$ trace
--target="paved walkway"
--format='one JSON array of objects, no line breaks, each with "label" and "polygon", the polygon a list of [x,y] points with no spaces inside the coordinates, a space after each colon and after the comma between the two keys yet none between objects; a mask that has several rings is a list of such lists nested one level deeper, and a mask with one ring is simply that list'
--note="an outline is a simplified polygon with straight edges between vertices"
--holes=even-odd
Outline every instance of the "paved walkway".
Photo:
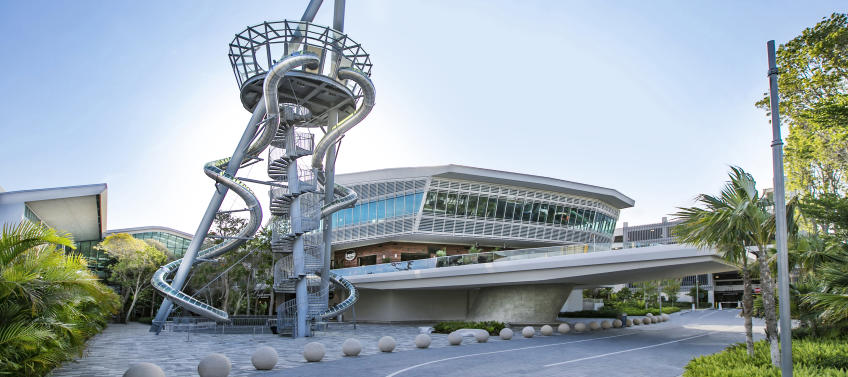
[{"label": "paved walkway", "polygon": [[[330,323],[328,331],[317,332],[314,337],[295,339],[268,334],[205,334],[177,332],[163,332],[157,336],[148,332],[149,326],[136,323],[109,325],[106,330],[91,340],[83,357],[73,362],[69,362],[54,370],[52,376],[59,377],[108,377],[121,376],[131,364],[143,361],[156,363],[171,377],[196,376],[197,363],[204,357],[213,352],[222,353],[229,357],[233,365],[230,376],[247,376],[256,371],[250,361],[250,356],[257,347],[267,345],[277,349],[280,359],[276,369],[288,369],[306,364],[302,355],[303,345],[315,341],[323,343],[326,348],[325,361],[342,358],[341,345],[346,338],[358,338],[363,346],[362,356],[380,353],[376,343],[381,336],[390,335],[396,339],[398,352],[414,349],[414,338],[419,332],[418,327],[413,325],[390,325],[358,324],[356,331],[351,324]],[[432,348],[448,347],[447,336],[442,334],[432,334]],[[464,342],[473,343],[470,338]]]},{"label": "paved walkway", "polygon": [[[332,324],[329,330],[307,339],[291,339],[268,334],[190,334],[169,332],[156,336],[147,332],[147,326],[138,324],[112,325],[90,342],[86,357],[66,364],[54,371],[53,376],[73,377],[84,376],[121,376],[131,363],[142,361],[153,362],[161,366],[168,376],[196,376],[197,362],[211,352],[227,354],[233,364],[232,376],[274,377],[279,376],[409,376],[460,375],[464,377],[497,375],[512,376],[597,376],[599,368],[603,368],[603,377],[624,376],[680,376],[684,365],[693,357],[716,352],[733,343],[744,341],[742,322],[737,310],[716,311],[708,310],[672,315],[672,321],[646,326],[549,336],[525,339],[520,336],[520,328],[514,328],[516,335],[510,342],[492,336],[488,343],[480,344],[470,338],[465,339],[462,346],[449,346],[445,335],[433,333],[431,349],[415,349],[413,339],[419,333],[416,325],[359,325],[356,331],[348,324]],[[274,371],[258,372],[251,366],[250,355],[259,345],[273,346],[281,358]],[[302,357],[303,345],[313,341],[323,342],[327,350],[324,362],[307,364]],[[342,357],[341,343],[350,336],[359,339],[364,346],[360,357]],[[378,338],[391,334],[397,341],[396,351],[389,354],[379,352],[376,345]],[[755,320],[755,334],[762,334],[762,325]]]}]

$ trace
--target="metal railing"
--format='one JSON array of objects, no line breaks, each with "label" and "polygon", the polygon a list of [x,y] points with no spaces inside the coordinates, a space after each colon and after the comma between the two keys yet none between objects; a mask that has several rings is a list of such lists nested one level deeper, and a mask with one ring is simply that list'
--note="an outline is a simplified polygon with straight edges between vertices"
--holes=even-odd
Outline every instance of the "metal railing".
[{"label": "metal railing", "polygon": [[[353,67],[370,75],[372,64],[369,56],[359,43],[352,40],[345,34],[327,27],[306,22],[285,20],[274,22],[267,22],[249,27],[235,36],[229,46],[230,50],[229,54],[230,62],[240,88],[253,77],[266,73],[277,60],[297,52],[316,54],[320,61],[317,67],[301,67],[295,70],[336,78],[339,67]],[[356,96],[360,90],[356,84],[349,80],[338,80],[344,83]]]},{"label": "metal railing", "polygon": [[408,261],[386,263],[373,265],[336,269],[332,271],[339,276],[349,276],[392,272],[458,266],[475,264],[490,263],[528,259],[581,254],[610,250],[609,244],[582,244],[578,245],[569,245],[487,252],[438,257]]}]

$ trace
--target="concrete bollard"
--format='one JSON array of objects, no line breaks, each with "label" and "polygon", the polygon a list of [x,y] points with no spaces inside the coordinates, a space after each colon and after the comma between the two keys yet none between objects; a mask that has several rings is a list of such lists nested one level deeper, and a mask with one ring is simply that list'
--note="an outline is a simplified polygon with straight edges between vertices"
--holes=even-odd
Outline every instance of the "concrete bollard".
[{"label": "concrete bollard", "polygon": [[386,352],[388,353],[392,352],[395,348],[396,347],[396,343],[393,337],[389,336],[385,336],[381,338],[380,338],[378,342],[378,347],[382,352]]},{"label": "concrete bollard", "polygon": [[489,338],[489,334],[487,331],[483,330],[481,331],[475,332],[474,336],[478,343],[483,343],[487,342]]},{"label": "concrete bollard", "polygon": [[523,337],[528,338],[532,338],[535,334],[535,330],[533,327],[529,326],[522,328],[522,333]]},{"label": "concrete bollard", "polygon": [[600,325],[595,321],[591,321],[590,323],[589,321],[589,329],[595,331],[593,330],[598,330],[600,329]]},{"label": "concrete bollard", "polygon": [[605,329],[609,329],[612,327],[612,323],[608,320],[603,320],[600,325],[602,329],[607,330]]},{"label": "concrete bollard", "polygon": [[198,365],[198,373],[200,377],[226,377],[229,375],[232,366],[230,360],[225,355],[218,353],[212,353],[200,361]]},{"label": "concrete bollard", "polygon": [[553,333],[553,329],[552,327],[548,325],[545,325],[541,327],[540,332],[543,336],[551,336]]},{"label": "concrete bollard", "polygon": [[417,348],[422,348],[420,349],[428,348],[431,343],[431,337],[427,334],[422,334],[424,333],[417,335],[415,339],[415,344]]},{"label": "concrete bollard", "polygon": [[586,331],[587,327],[587,325],[586,324],[582,322],[577,322],[579,323],[574,324],[574,330],[577,332],[582,332]]},{"label": "concrete bollard", "polygon": [[325,355],[326,350],[322,343],[314,342],[310,342],[304,346],[303,355],[304,359],[308,362],[318,362],[322,360]]},{"label": "concrete bollard", "polygon": [[348,338],[343,342],[342,347],[342,351],[345,356],[358,356],[362,349],[361,343],[356,339],[352,338]]},{"label": "concrete bollard", "polygon": [[251,357],[251,362],[257,370],[270,370],[274,368],[278,361],[278,355],[277,351],[273,348],[268,346],[262,346],[257,348],[254,352]]},{"label": "concrete bollard", "polygon": [[630,327],[634,325],[634,323],[633,319],[628,318],[626,321],[626,327]]},{"label": "concrete bollard", "polygon": [[165,377],[165,373],[160,367],[155,364],[146,362],[141,362],[133,364],[127,369],[123,375],[123,377]]},{"label": "concrete bollard", "polygon": [[513,331],[509,328],[503,328],[500,332],[499,334],[500,338],[504,340],[511,340],[514,334]]},{"label": "concrete bollard", "polygon": [[621,320],[620,319],[616,319],[612,322],[612,326],[615,328],[621,328],[623,324]]},{"label": "concrete bollard", "polygon": [[[632,324],[636,326],[643,324],[640,318],[633,318],[632,320]],[[627,320],[630,321],[630,319]]]},{"label": "concrete bollard", "polygon": [[558,326],[557,331],[562,334],[566,334],[571,331],[570,325],[566,323],[563,323]]},{"label": "concrete bollard", "polygon": [[448,341],[450,345],[455,345],[453,346],[460,345],[462,342],[462,336],[455,332],[453,332],[448,335]]}]

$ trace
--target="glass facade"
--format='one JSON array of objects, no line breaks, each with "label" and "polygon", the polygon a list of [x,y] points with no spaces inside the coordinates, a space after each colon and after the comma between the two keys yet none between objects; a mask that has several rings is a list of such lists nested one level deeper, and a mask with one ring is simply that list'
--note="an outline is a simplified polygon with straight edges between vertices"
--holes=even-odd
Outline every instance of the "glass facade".
[{"label": "glass facade", "polygon": [[532,188],[506,185],[497,183],[433,177],[416,177],[404,179],[378,180],[347,183],[361,198],[355,207],[333,214],[333,242],[336,247],[345,247],[383,239],[396,239],[410,236],[424,242],[433,241],[467,242],[477,240],[482,244],[495,245],[506,245],[516,241],[526,244],[610,244],[620,209],[600,199]]},{"label": "glass facade", "polygon": [[25,204],[24,209],[24,217],[31,222],[36,223],[34,224],[39,224],[42,222],[40,218],[27,206]]},{"label": "glass facade", "polygon": [[423,196],[423,191],[409,194],[381,199],[357,204],[353,207],[336,212],[332,215],[333,227],[340,227],[365,223],[372,223],[387,219],[414,214],[420,207]]},{"label": "glass facade", "polygon": [[615,228],[616,218],[598,211],[567,205],[545,202],[538,200],[503,197],[492,195],[472,193],[455,193],[436,190],[428,192],[424,202],[423,213],[427,215],[441,215],[492,220],[518,221],[531,224],[542,225],[551,225],[606,234],[611,236]]},{"label": "glass facade", "polygon": [[155,240],[162,243],[175,257],[180,258],[184,255],[192,239],[165,232],[157,231],[151,231],[147,232],[132,233],[130,234],[135,238],[143,240]]}]

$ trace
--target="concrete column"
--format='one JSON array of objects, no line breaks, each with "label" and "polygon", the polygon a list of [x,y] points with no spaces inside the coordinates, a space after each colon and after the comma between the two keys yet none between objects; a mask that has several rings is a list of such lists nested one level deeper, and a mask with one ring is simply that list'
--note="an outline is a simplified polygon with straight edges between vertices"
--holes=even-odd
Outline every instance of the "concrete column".
[{"label": "concrete column", "polygon": [[547,323],[556,321],[557,315],[573,289],[573,285],[557,284],[536,284],[532,285],[504,286],[485,287],[480,289],[469,311],[467,319],[471,321],[478,321],[493,320],[514,323]]}]

